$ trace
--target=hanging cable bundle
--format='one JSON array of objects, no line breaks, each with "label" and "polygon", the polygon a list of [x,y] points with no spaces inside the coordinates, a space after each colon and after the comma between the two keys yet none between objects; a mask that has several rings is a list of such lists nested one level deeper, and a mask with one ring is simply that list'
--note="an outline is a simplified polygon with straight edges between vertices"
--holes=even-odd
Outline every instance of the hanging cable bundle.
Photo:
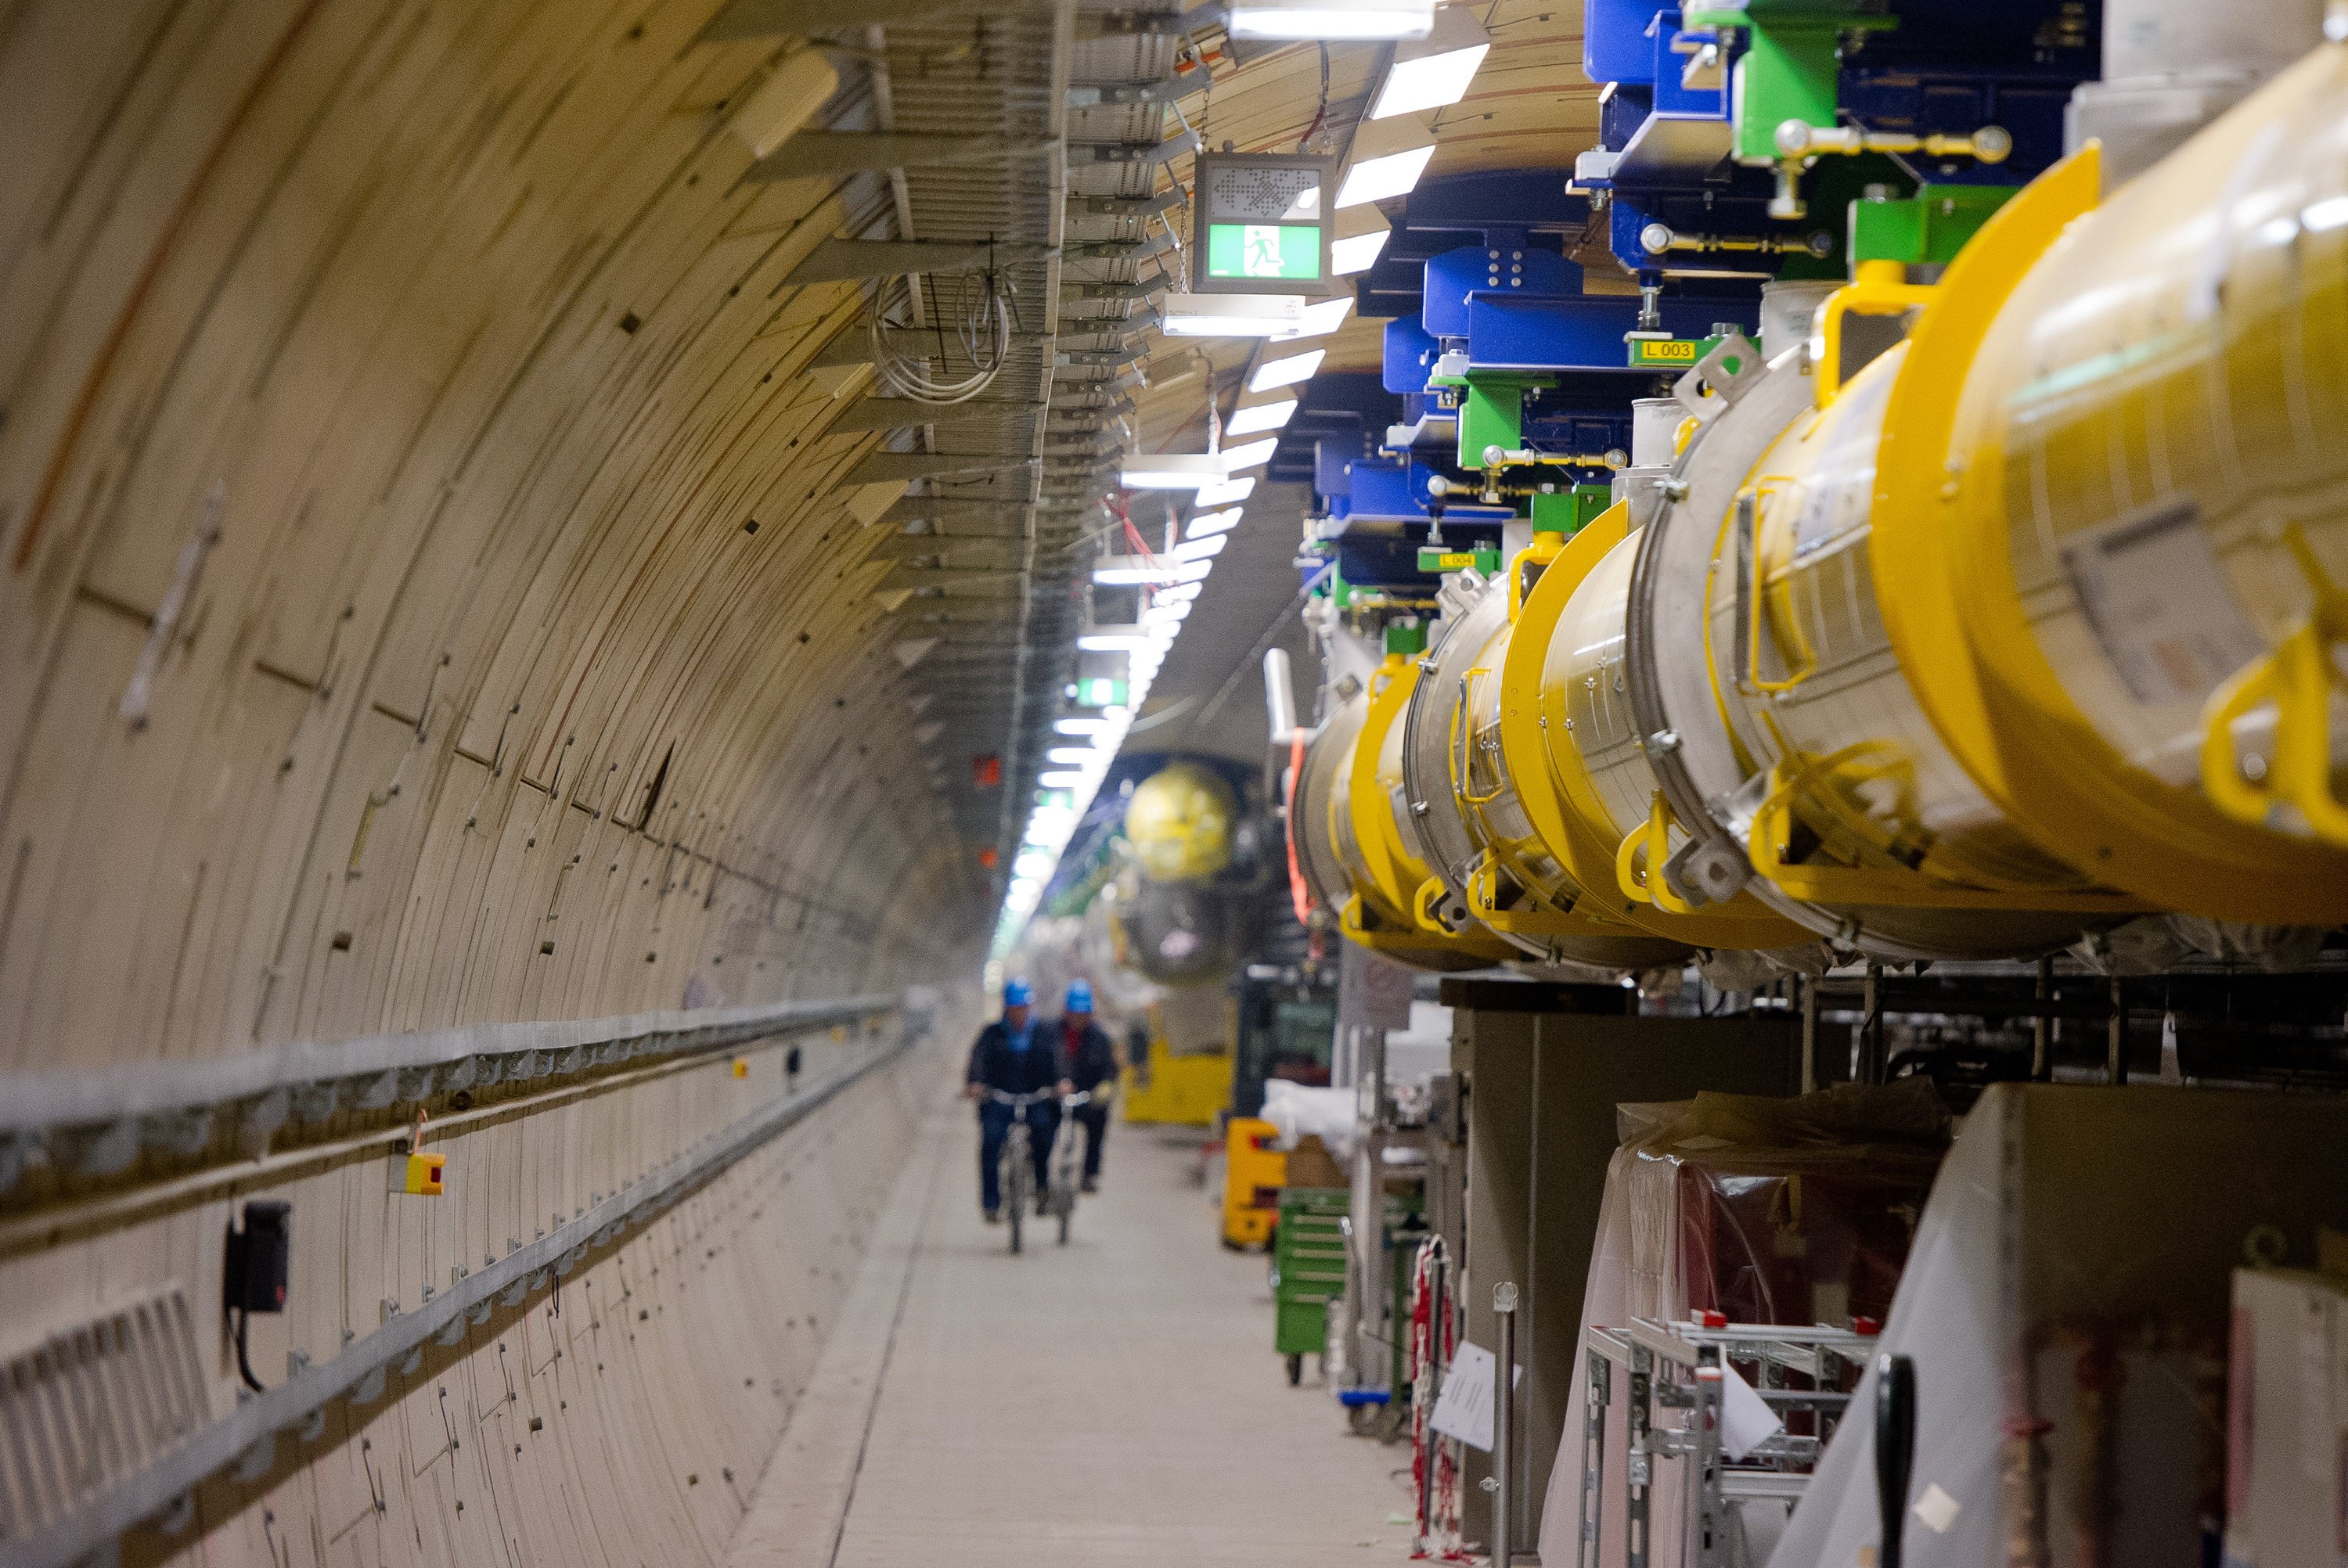
[{"label": "hanging cable bundle", "polygon": [[952,405],[974,399],[991,385],[1008,361],[1012,334],[1012,298],[1007,275],[991,267],[982,272],[962,274],[952,285],[951,309],[939,278],[930,279],[938,352],[928,363],[934,365],[947,359],[947,317],[955,316],[952,333],[963,358],[973,367],[970,374],[957,381],[939,381],[923,361],[908,355],[888,342],[891,330],[905,331],[888,323],[877,302],[868,323],[868,336],[878,377],[895,395],[933,405]]}]

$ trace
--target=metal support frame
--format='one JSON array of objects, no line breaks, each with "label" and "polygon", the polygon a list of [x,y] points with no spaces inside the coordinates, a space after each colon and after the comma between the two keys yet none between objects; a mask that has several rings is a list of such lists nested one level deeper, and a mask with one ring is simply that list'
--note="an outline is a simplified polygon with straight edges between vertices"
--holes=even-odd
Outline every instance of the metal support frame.
[{"label": "metal support frame", "polygon": [[1008,457],[994,455],[976,456],[920,452],[875,452],[860,460],[846,475],[843,485],[856,486],[905,479],[953,477],[966,479],[989,478],[1001,474],[1023,473],[1034,469],[1035,457]]},{"label": "metal support frame", "polygon": [[2053,1074],[2052,1040],[2051,1035],[2052,1017],[2047,1009],[2053,997],[2053,956],[2039,957],[2035,968],[2034,999],[2040,1009],[2033,1020],[2033,1049],[2031,1077],[2034,1081],[2051,1081]]},{"label": "metal support frame", "polygon": [[1596,1568],[1602,1528],[1606,1416],[1612,1395],[1612,1365],[1603,1353],[1593,1347],[1585,1350],[1585,1407],[1581,1447],[1581,1484],[1576,1542],[1575,1568]]},{"label": "metal support frame", "polygon": [[989,163],[1002,164],[1046,155],[1058,149],[1058,141],[1040,138],[1008,140],[949,133],[834,131],[802,130],[772,153],[752,164],[744,178],[754,184],[808,178],[824,178],[895,169]]},{"label": "metal support frame", "polygon": [[2106,1041],[2106,1073],[2108,1081],[2113,1086],[2123,1086],[2128,1081],[2128,1066],[2127,1059],[2127,1016],[2122,980],[2117,975],[2108,979],[2110,1009]]},{"label": "metal support frame", "polygon": [[325,1409],[340,1399],[362,1406],[382,1399],[394,1364],[405,1374],[419,1368],[427,1342],[452,1347],[496,1308],[518,1307],[624,1231],[643,1225],[880,1066],[902,1057],[920,1036],[909,1029],[897,1040],[808,1090],[775,1102],[646,1173],[540,1238],[468,1275],[414,1311],[394,1313],[378,1329],[353,1340],[329,1360],[310,1364],[199,1431],[154,1464],[129,1477],[31,1538],[10,1543],[10,1568],[66,1568],[109,1550],[123,1533],[152,1520],[192,1517],[179,1506],[197,1487],[233,1465],[244,1480],[259,1480],[275,1467],[280,1436],[290,1432],[305,1443],[324,1435]]},{"label": "metal support frame", "polygon": [[[1684,1501],[1691,1568],[1720,1568],[1725,1560],[1726,1505],[1741,1498],[1798,1499],[1852,1395],[1840,1383],[1855,1385],[1875,1340],[1846,1329],[1748,1324],[1706,1328],[1695,1323],[1633,1319],[1626,1329],[1591,1327],[1584,1343],[1586,1387],[1580,1527],[1574,1568],[1601,1568],[1605,1430],[1616,1366],[1627,1371],[1624,1568],[1645,1568],[1652,1555],[1653,1462],[1660,1457],[1686,1461]],[[1776,1434],[1736,1462],[1726,1460],[1719,1443],[1727,1362],[1731,1359],[1758,1363],[1761,1398],[1776,1409],[1814,1412],[1819,1430],[1814,1434]],[[1653,1419],[1658,1406],[1688,1411],[1684,1426],[1659,1427]],[[1783,1377],[1790,1371],[1810,1379],[1810,1389],[1787,1389]]]},{"label": "metal support frame", "polygon": [[243,1153],[258,1153],[286,1125],[321,1122],[340,1111],[380,1111],[462,1089],[533,1081],[658,1056],[711,1052],[787,1030],[866,1017],[901,1003],[892,994],[777,1004],[656,1012],[616,1018],[493,1024],[323,1041],[296,1041],[225,1057],[108,1070],[0,1074],[0,1195],[12,1188],[36,1151],[76,1176],[106,1176],[126,1170],[144,1148],[161,1147],[196,1154],[211,1143],[216,1127],[232,1123]]},{"label": "metal support frame", "polygon": [[1493,1288],[1493,1308],[1497,1320],[1493,1426],[1493,1496],[1490,1559],[1496,1568],[1506,1568],[1515,1561],[1515,1512],[1518,1502],[1514,1373],[1516,1363],[1518,1291],[1514,1282],[1501,1282]]},{"label": "metal support frame", "polygon": [[827,239],[819,243],[782,279],[786,286],[864,279],[964,272],[994,266],[1048,260],[1057,255],[1057,248],[1029,241],[870,241]]},{"label": "metal support frame", "polygon": [[1800,1016],[1800,1091],[1806,1095],[1821,1088],[1817,1061],[1817,1031],[1818,1017],[1818,997],[1816,979],[1807,975],[1796,975],[1793,983],[1798,988]]}]

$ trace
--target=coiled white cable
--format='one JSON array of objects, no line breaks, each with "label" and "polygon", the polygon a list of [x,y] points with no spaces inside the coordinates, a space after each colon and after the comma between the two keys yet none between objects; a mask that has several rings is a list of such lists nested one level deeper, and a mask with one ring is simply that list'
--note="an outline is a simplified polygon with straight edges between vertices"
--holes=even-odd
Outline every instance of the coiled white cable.
[{"label": "coiled white cable", "polygon": [[[877,375],[895,395],[927,405],[951,405],[971,401],[990,387],[1008,361],[1012,330],[1011,303],[1006,278],[992,270],[961,277],[954,303],[960,318],[955,326],[955,338],[974,368],[972,374],[956,382],[941,382],[887,342],[888,324],[877,304],[869,320],[868,335]],[[942,292],[935,278],[932,281],[933,300]]]}]

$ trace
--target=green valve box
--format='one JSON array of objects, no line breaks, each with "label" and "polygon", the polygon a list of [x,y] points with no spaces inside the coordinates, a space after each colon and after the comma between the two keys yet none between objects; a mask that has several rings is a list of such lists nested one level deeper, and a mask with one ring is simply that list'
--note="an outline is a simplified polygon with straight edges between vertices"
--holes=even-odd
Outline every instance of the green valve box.
[{"label": "green valve box", "polygon": [[2018,186],[1924,185],[1909,198],[1869,197],[1849,203],[1849,254],[1852,261],[1890,261],[1909,264],[1943,264],[1950,262],[1993,214],[2020,190]]},{"label": "green valve box", "polygon": [[1838,72],[1844,36],[1850,33],[1894,30],[1900,19],[1862,6],[1860,0],[1746,0],[1740,5],[1703,5],[1684,9],[1680,25],[1684,30],[1738,29],[1750,39],[1737,64],[1733,94],[1734,143],[1731,154],[1739,164],[1766,167],[1778,162],[1776,131],[1785,121],[1797,120],[1825,129],[1838,125]]},{"label": "green valve box", "polygon": [[1580,485],[1561,491],[1536,493],[1531,498],[1531,523],[1534,532],[1557,532],[1571,536],[1597,518],[1612,504],[1612,487],[1598,485]]}]

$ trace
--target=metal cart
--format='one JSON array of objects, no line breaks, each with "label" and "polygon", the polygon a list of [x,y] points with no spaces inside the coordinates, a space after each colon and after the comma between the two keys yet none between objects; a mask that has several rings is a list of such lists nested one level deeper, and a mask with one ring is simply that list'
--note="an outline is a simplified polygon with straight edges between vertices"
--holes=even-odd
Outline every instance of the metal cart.
[{"label": "metal cart", "polygon": [[[1591,1327],[1584,1345],[1587,1383],[1576,1568],[1646,1568],[1658,1512],[1670,1515],[1674,1503],[1653,1496],[1657,1458],[1684,1460],[1676,1513],[1686,1528],[1688,1568],[1725,1568],[1728,1559],[1725,1529],[1728,1504],[1743,1499],[1773,1499],[1790,1506],[1799,1498],[1876,1346],[1876,1338],[1844,1328],[1633,1319],[1626,1328]],[[1727,1361],[1751,1368],[1754,1390],[1783,1418],[1808,1414],[1810,1432],[1777,1431],[1738,1460],[1729,1460],[1720,1440]],[[1606,1423],[1619,1367],[1627,1376],[1627,1458],[1616,1491],[1626,1514],[1625,1550],[1619,1565],[1601,1564],[1601,1527],[1605,1492]],[[1687,1412],[1684,1426],[1665,1427],[1657,1418],[1666,1409]],[[1797,1377],[1808,1387],[1787,1386]]]}]

